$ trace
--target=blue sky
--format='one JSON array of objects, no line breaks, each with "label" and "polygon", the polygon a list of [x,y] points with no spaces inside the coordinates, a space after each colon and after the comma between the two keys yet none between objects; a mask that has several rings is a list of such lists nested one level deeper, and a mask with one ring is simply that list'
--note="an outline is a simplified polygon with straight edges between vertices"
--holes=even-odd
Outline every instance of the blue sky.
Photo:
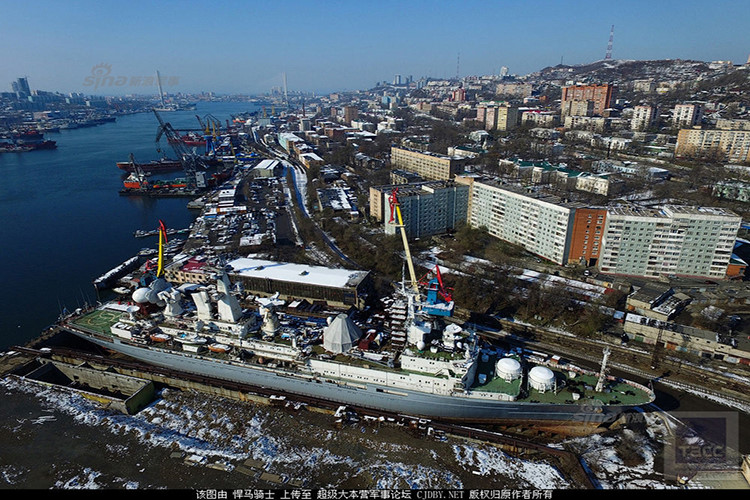
[{"label": "blue sky", "polygon": [[[234,93],[261,93],[281,84],[285,72],[289,90],[325,92],[371,88],[377,81],[392,80],[395,74],[442,77],[476,75],[497,74],[501,66],[507,66],[512,74],[526,74],[558,63],[581,64],[605,58],[611,25],[615,25],[613,55],[614,59],[666,59],[729,60],[743,64],[750,53],[750,1],[639,0],[614,2],[565,0],[365,1],[187,1],[62,1],[36,0],[32,2],[4,1],[0,7],[0,90],[10,91],[10,82],[19,76],[28,76],[32,89],[107,94],[135,92],[156,93],[156,86],[144,86],[144,79],[160,71],[166,91]],[[119,86],[109,81],[95,90],[91,83],[92,67],[107,63],[110,76],[121,78]]]}]

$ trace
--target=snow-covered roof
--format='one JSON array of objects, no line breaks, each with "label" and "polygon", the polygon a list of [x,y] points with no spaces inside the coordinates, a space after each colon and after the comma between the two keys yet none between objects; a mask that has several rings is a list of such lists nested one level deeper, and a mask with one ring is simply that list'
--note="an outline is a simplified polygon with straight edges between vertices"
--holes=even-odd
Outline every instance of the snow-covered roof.
[{"label": "snow-covered roof", "polygon": [[233,268],[234,272],[242,276],[260,278],[267,278],[273,280],[339,288],[355,287],[367,276],[368,272],[353,270],[328,268],[319,266],[262,260],[251,258],[240,258],[227,263]]}]

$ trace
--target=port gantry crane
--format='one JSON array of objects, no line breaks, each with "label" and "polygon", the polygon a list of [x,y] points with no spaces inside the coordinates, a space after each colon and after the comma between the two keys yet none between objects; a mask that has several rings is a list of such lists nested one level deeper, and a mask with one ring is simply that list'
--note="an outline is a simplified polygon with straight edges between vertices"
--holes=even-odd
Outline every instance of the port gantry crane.
[{"label": "port gantry crane", "polygon": [[[398,188],[394,188],[389,198],[389,203],[391,211],[390,220],[400,231],[406,256],[406,262],[409,269],[411,284],[414,291],[416,301],[420,304],[423,312],[435,316],[452,316],[454,305],[450,289],[444,286],[439,268],[435,266],[435,276],[430,279],[426,279],[433,273],[429,271],[421,280],[417,280],[416,276],[398,199]],[[426,300],[422,300],[419,284],[427,288]]]},{"label": "port gantry crane", "polygon": [[163,135],[167,136],[167,141],[173,149],[189,181],[195,184],[196,187],[202,188],[206,187],[205,177],[202,172],[198,172],[198,167],[205,167],[200,158],[194,151],[189,150],[182,140],[178,132],[170,124],[163,121],[156,109],[152,109],[159,123],[159,127],[156,138],[157,144]]},{"label": "port gantry crane", "polygon": [[134,154],[130,153],[129,159],[133,170],[133,175],[137,180],[140,186],[140,189],[147,190],[151,190],[151,185],[148,181],[145,173],[138,163],[135,160]]},{"label": "port gantry crane", "polygon": [[398,188],[394,188],[389,198],[389,203],[391,211],[390,220],[389,222],[394,223],[394,218],[397,220],[396,227],[400,229],[401,234],[406,256],[406,260],[410,275],[411,284],[417,297],[419,297],[419,283],[416,278],[416,276],[404,225],[397,195]]}]

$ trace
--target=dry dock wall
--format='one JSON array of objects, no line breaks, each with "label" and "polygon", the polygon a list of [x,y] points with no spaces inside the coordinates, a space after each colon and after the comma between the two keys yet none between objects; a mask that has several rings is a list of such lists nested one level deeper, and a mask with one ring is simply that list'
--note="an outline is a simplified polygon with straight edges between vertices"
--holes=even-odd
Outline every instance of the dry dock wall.
[{"label": "dry dock wall", "polygon": [[126,414],[135,414],[153,401],[155,394],[154,384],[150,381],[111,372],[99,370],[82,365],[70,365],[65,363],[50,361],[44,361],[40,366],[27,374],[25,378],[41,383],[60,386],[77,391],[86,398],[98,401],[111,408]]}]

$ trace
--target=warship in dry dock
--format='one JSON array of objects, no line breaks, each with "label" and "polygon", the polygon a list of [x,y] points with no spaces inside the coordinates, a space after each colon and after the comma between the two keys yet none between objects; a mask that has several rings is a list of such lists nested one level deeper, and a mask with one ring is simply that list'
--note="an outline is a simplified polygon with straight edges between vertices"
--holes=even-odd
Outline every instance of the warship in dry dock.
[{"label": "warship in dry dock", "polygon": [[278,298],[256,298],[256,308],[243,309],[229,277],[230,267],[216,267],[215,284],[173,286],[163,278],[161,262],[150,283],[133,291],[130,304],[116,301],[61,318],[61,326],[74,334],[109,349],[155,366],[275,391],[292,397],[296,395],[377,412],[450,422],[530,425],[577,434],[592,432],[602,424],[613,421],[624,411],[651,403],[655,397],[651,388],[606,374],[606,349],[600,373],[579,368],[554,356],[517,350],[504,351],[483,342],[480,336],[451,322],[443,329],[434,328],[436,316],[425,315],[419,296],[411,287],[403,287],[384,301],[388,313],[404,321],[397,327],[364,333],[346,312],[334,315],[319,324],[290,320],[280,312]]}]

